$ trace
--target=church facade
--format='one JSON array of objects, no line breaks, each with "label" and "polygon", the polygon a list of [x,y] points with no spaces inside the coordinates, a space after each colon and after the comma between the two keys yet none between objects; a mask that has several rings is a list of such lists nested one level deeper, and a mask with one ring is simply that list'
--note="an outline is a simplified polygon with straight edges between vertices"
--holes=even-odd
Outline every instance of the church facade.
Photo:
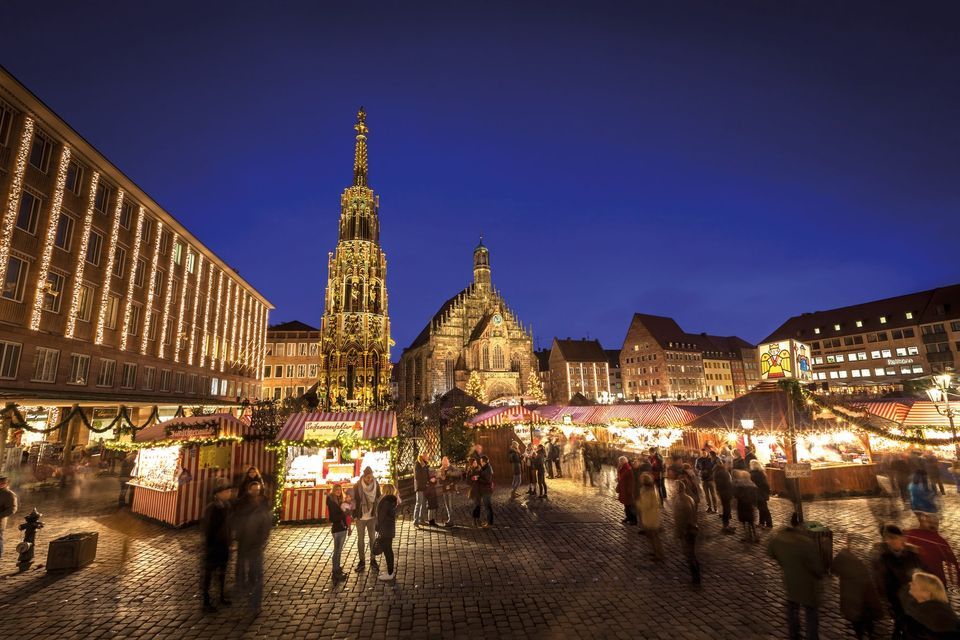
[{"label": "church facade", "polygon": [[390,400],[390,323],[388,313],[386,281],[386,259],[379,242],[378,198],[368,184],[367,137],[366,114],[362,107],[358,114],[353,183],[342,194],[338,241],[335,251],[328,255],[328,277],[320,338],[320,368],[317,392],[323,408],[347,408],[362,410],[384,407]]},{"label": "church facade", "polygon": [[429,402],[456,387],[487,403],[500,399],[524,397],[542,399],[542,389],[538,378],[531,331],[523,326],[491,282],[490,255],[482,240],[473,253],[473,283],[446,301],[410,345],[403,352],[398,365],[398,401],[401,406]]}]

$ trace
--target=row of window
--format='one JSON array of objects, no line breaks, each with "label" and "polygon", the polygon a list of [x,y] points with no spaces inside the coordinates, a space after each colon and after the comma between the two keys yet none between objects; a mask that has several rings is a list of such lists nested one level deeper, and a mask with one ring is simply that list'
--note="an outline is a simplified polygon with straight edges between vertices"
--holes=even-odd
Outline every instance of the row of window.
[{"label": "row of window", "polygon": [[651,361],[657,359],[657,354],[647,354],[641,355],[637,357],[630,357],[626,359],[626,363],[631,363],[645,361]]},{"label": "row of window", "polygon": [[[834,331],[841,331],[846,325],[846,323],[834,323],[832,326]],[[905,320],[910,320],[914,319],[914,315],[912,311],[908,311],[904,313]],[[858,328],[863,328],[865,320],[856,320],[854,324]],[[814,334],[821,335],[821,331],[827,329],[824,327],[814,327]],[[880,316],[879,319],[880,324],[885,324],[889,321],[887,316]]]},{"label": "row of window", "polygon": [[266,399],[281,400],[284,398],[295,397],[301,397],[305,392],[305,386],[286,386],[284,387],[264,387],[262,393],[262,397]]},{"label": "row of window", "polygon": [[[857,378],[867,378],[871,377],[871,369],[867,368],[861,369],[854,369],[849,372],[845,371],[815,372],[812,376],[817,380],[838,379]],[[897,375],[897,368],[893,367],[880,367],[872,369],[874,377],[878,377],[893,376]],[[923,374],[923,367],[918,365],[901,366],[899,370],[900,375]]]},{"label": "row of window", "polygon": [[[861,352],[853,352],[846,354],[830,354],[826,356],[817,356],[812,358],[813,365],[840,363],[867,360],[867,352],[863,351]],[[870,352],[870,359],[890,358],[894,357],[894,353],[899,357],[915,356],[919,354],[919,349],[915,346],[897,348],[894,350],[889,349],[875,350]]]},{"label": "row of window", "polygon": [[296,343],[282,343],[284,342],[272,343],[267,342],[265,346],[265,355],[270,356],[314,356],[318,355],[319,349],[318,343],[308,343],[304,342]]},{"label": "row of window", "polygon": [[704,360],[704,368],[707,369],[713,368],[730,369],[730,362],[726,361],[716,361]]},{"label": "row of window", "polygon": [[308,365],[301,364],[299,365],[265,365],[263,371],[263,376],[265,379],[274,378],[305,378],[309,376],[311,378],[317,378],[318,374],[318,365],[314,364]]}]

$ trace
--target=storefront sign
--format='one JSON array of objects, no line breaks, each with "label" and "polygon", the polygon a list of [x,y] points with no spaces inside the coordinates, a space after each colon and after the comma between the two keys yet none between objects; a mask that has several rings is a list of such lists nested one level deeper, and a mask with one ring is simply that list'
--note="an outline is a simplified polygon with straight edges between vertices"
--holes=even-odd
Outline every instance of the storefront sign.
[{"label": "storefront sign", "polygon": [[796,478],[808,478],[812,476],[812,467],[810,463],[789,463],[785,465],[785,476],[787,479]]},{"label": "storefront sign", "polygon": [[912,358],[892,358],[886,360],[887,365],[901,365],[912,364],[915,360]]},{"label": "storefront sign", "polygon": [[343,435],[362,429],[362,421],[356,421],[352,422],[346,421],[307,421],[304,427],[304,440],[319,440],[324,441],[336,439]]},{"label": "storefront sign", "polygon": [[809,347],[805,344],[792,340],[783,340],[758,346],[760,364],[761,380],[777,380],[791,378],[801,381],[809,381],[813,379]]},{"label": "storefront sign", "polygon": [[216,437],[217,433],[216,427],[212,426],[210,427],[175,430],[171,431],[169,437],[174,440],[198,439],[203,438],[212,438]]}]

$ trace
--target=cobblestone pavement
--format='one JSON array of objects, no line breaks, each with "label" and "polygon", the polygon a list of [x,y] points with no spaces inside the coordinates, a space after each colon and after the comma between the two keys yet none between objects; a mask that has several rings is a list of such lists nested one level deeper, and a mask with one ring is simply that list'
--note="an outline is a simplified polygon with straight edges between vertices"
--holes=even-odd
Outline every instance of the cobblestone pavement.
[{"label": "cobblestone pavement", "polygon": [[[593,489],[567,479],[551,481],[549,501],[510,500],[505,491],[496,494],[496,527],[416,530],[411,524],[408,505],[398,525],[398,576],[394,585],[378,582],[373,572],[355,574],[335,587],[329,578],[332,541],[327,526],[281,526],[273,533],[266,556],[266,592],[262,614],[254,619],[235,595],[233,607],[204,616],[198,592],[198,529],[173,530],[143,520],[115,507],[116,478],[94,480],[78,495],[57,491],[21,493],[21,513],[7,530],[7,551],[0,565],[0,638],[288,638],[445,637],[628,638],[786,638],[779,569],[765,557],[764,546],[741,542],[738,536],[721,536],[719,518],[701,513],[701,556],[705,572],[703,589],[694,591],[677,544],[665,531],[667,561],[654,564],[645,539],[621,523],[622,510],[607,488]],[[36,505],[48,524],[40,533],[37,563],[45,562],[46,542],[67,532],[98,531],[100,535],[97,562],[72,574],[54,575],[39,567],[15,574],[16,524]],[[874,539],[877,519],[886,504],[877,498],[806,503],[806,518]],[[850,637],[838,611],[836,582],[828,579],[821,614],[823,638]],[[944,535],[956,544],[960,538],[960,501],[952,490],[945,500]],[[790,505],[775,498],[770,504],[778,526],[788,517]],[[343,561],[348,569],[356,564],[356,537],[350,537]],[[464,497],[454,517],[458,522],[471,522]],[[912,525],[912,514],[902,511],[895,519]]]}]

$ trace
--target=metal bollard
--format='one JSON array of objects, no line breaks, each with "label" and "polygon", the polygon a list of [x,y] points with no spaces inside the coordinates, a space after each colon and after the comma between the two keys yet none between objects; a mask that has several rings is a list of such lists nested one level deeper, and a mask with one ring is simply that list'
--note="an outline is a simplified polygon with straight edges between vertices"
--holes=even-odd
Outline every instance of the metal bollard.
[{"label": "metal bollard", "polygon": [[16,550],[19,554],[17,565],[20,572],[26,571],[32,563],[35,555],[35,541],[37,530],[44,528],[44,523],[39,521],[43,515],[34,508],[31,513],[25,516],[25,523],[18,526],[20,530],[24,532],[23,541],[17,544]]}]

